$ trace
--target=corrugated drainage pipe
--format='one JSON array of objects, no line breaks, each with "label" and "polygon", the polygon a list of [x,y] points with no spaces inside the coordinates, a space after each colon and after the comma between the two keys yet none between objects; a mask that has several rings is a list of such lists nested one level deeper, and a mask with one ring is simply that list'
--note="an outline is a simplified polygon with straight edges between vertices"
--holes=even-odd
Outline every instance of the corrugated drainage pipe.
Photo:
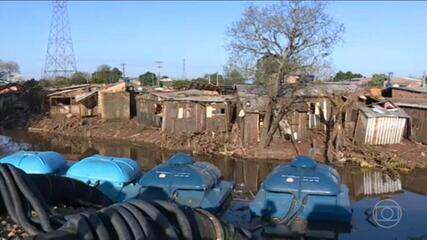
[{"label": "corrugated drainage pipe", "polygon": [[[217,240],[238,239],[250,239],[250,234],[234,226],[222,223],[218,218],[209,212],[201,209],[194,210],[188,207],[180,206],[174,203],[163,201],[146,202],[138,199],[133,199],[125,203],[115,204],[100,191],[79,181],[59,176],[28,174],[8,164],[0,164],[0,192],[4,207],[11,219],[23,227],[25,231],[35,239],[130,239],[213,239]],[[72,215],[59,214],[52,211],[52,207],[61,203],[78,207],[82,206],[92,208]],[[34,218],[32,212],[36,213]]]}]

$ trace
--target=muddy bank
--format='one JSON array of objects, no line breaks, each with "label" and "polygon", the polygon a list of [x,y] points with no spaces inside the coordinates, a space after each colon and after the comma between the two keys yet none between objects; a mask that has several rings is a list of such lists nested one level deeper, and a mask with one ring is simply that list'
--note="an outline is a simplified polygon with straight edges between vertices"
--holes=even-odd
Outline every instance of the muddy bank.
[{"label": "muddy bank", "polygon": [[[118,121],[120,122],[108,121],[104,121],[96,117],[88,118],[68,117],[57,117],[53,118],[45,116],[38,116],[31,121],[28,126],[28,131],[45,134],[57,135],[80,138],[86,138],[104,140],[118,140],[135,144],[154,144],[164,149],[188,151],[194,154],[218,154],[243,158],[289,160],[297,155],[291,145],[287,146],[283,144],[279,146],[275,144],[269,149],[245,148],[239,146],[237,139],[230,134],[222,134],[204,133],[176,136],[163,135],[158,129],[142,127],[136,120]],[[304,149],[307,150],[309,146],[304,146]]]},{"label": "muddy bank", "polygon": [[[305,142],[298,143],[294,145],[289,142],[273,142],[270,147],[265,149],[257,147],[246,148],[241,145],[237,135],[229,134],[221,134],[205,133],[177,136],[170,136],[164,135],[157,129],[143,127],[135,120],[131,120],[116,122],[104,121],[96,117],[88,118],[68,117],[59,117],[53,118],[46,116],[38,116],[28,123],[28,131],[44,134],[57,135],[78,138],[96,139],[105,141],[116,140],[136,144],[153,144],[164,149],[186,151],[195,154],[218,154],[248,159],[257,159],[262,160],[271,159],[287,161],[298,155],[314,155],[318,161],[324,161],[323,154],[323,144],[321,138],[317,139],[316,151],[310,151],[312,144]],[[348,149],[342,153],[341,161],[334,164],[341,165],[357,165],[368,168],[381,168],[388,171],[398,170],[407,172],[417,168],[424,168],[427,164],[427,146],[404,140],[401,144],[380,146],[367,146],[362,149]]]}]

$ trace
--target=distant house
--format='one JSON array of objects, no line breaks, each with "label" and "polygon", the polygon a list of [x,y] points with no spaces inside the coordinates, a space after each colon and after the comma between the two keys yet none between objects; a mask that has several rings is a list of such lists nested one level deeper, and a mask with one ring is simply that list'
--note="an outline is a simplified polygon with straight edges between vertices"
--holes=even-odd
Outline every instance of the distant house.
[{"label": "distant house", "polygon": [[208,131],[218,133],[225,132],[230,129],[235,103],[235,98],[231,95],[220,95],[214,92],[195,90],[187,90],[178,92],[168,93],[161,96],[163,100],[164,106],[163,112],[162,131],[171,134],[192,133]]},{"label": "distant house", "polygon": [[160,126],[163,132],[174,135],[195,133],[208,131],[218,133],[225,132],[229,130],[231,126],[231,119],[233,116],[235,104],[235,100],[233,95],[220,95],[215,91],[206,91],[191,89],[193,90],[175,91],[166,92],[164,91],[154,91],[137,97],[137,116],[140,122],[146,125],[155,126]]},{"label": "distant house", "polygon": [[0,121],[4,115],[5,116],[7,112],[11,112],[16,111],[23,110],[27,104],[23,104],[23,99],[21,96],[24,94],[25,90],[21,85],[15,84],[10,84],[6,85],[0,86]]},{"label": "distant house", "polygon": [[[295,140],[302,140],[306,138],[310,130],[317,129],[326,129],[324,121],[329,119],[331,112],[331,104],[327,96],[332,93],[345,95],[359,90],[354,87],[342,85],[309,84],[308,86],[297,91],[293,96],[298,97],[298,101],[293,102],[291,108],[294,110],[286,115],[288,116],[279,123],[280,127],[283,133],[289,137],[291,137]],[[241,130],[241,138],[244,145],[255,145],[260,141],[262,129],[264,125],[264,119],[266,106],[269,102],[268,96],[264,90],[258,86],[254,85],[236,85],[238,101],[237,110],[237,118],[239,126]],[[345,114],[344,118],[348,123],[353,122],[353,127],[358,114],[352,109]],[[285,93],[278,101],[283,104],[287,104],[288,99]],[[278,132],[275,137],[281,137]]]},{"label": "distant house", "polygon": [[171,87],[173,85],[174,81],[174,80],[168,77],[162,77],[160,80],[161,85],[165,87]]},{"label": "distant house", "polygon": [[135,97],[136,105],[136,117],[139,123],[144,126],[149,127],[161,128],[162,121],[163,117],[162,118],[163,108],[163,102],[161,97],[157,96],[154,91],[146,91],[140,94]]},{"label": "distant house", "polygon": [[53,89],[47,96],[47,100],[49,108],[50,115],[67,114],[71,114],[82,117],[91,116],[97,115],[98,95],[98,86],[93,86],[86,84],[81,85],[77,85],[63,88]]},{"label": "distant house", "polygon": [[127,92],[127,84],[123,82],[118,84],[105,88],[99,91],[98,97],[99,109],[99,114],[102,119],[107,120],[129,120],[132,116],[132,111],[133,105],[131,93]]},{"label": "distant house", "polygon": [[415,99],[413,98],[422,99],[427,99],[427,88],[419,87],[391,87],[385,90],[385,95],[386,97],[390,97],[396,99],[409,99],[407,98]]},{"label": "distant house", "polygon": [[423,80],[414,78],[406,77],[395,77],[390,80],[390,82],[389,84],[386,80],[385,84],[388,84],[393,87],[401,87],[416,88],[421,86],[422,85],[422,81]]}]

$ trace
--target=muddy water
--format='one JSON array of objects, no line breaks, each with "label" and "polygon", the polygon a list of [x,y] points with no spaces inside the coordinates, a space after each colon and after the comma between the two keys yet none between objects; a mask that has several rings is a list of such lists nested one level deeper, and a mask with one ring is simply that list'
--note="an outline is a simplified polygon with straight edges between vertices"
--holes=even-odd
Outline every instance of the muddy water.
[{"label": "muddy water", "polygon": [[[332,228],[328,227],[317,233],[313,233],[315,237],[345,239],[427,239],[427,169],[419,169],[407,175],[402,175],[397,178],[393,179],[377,171],[367,170],[353,167],[339,168],[343,182],[350,190],[353,218],[350,229]],[[0,138],[0,157],[22,149],[27,150],[51,150],[59,152],[70,160],[77,160],[97,153],[106,155],[132,158],[140,164],[142,170],[146,171],[163,162],[176,152],[161,149],[153,145],[143,145],[139,146],[121,142],[109,141],[90,141],[82,139],[69,139],[57,137],[46,137],[35,134],[30,134],[24,131],[5,132]],[[253,161],[223,157],[201,156],[196,156],[199,160],[208,161],[216,165],[222,172],[225,179],[232,181],[236,184],[236,191],[234,195],[234,200],[223,216],[223,220],[236,224],[249,227],[253,226],[247,207],[248,202],[253,198],[266,175],[280,163],[273,161]],[[398,224],[391,228],[376,227],[368,220],[365,212],[375,206],[380,199],[390,198],[397,202],[403,210],[403,214]]]}]

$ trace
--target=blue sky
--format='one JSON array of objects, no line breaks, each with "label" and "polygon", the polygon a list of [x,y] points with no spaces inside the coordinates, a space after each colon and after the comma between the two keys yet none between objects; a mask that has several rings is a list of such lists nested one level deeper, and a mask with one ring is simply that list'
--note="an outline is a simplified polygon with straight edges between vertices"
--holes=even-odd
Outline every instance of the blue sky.
[{"label": "blue sky", "polygon": [[[127,63],[127,72],[132,76],[148,71],[156,71],[154,61],[159,60],[164,61],[164,74],[179,78],[182,74],[182,58],[186,59],[187,76],[195,77],[205,73],[221,71],[227,58],[225,29],[234,21],[239,19],[244,8],[252,4],[268,4],[257,2],[190,2],[103,2],[99,1],[89,2],[70,1],[69,6],[69,14],[78,70],[92,72],[100,63],[119,67],[119,63]],[[409,75],[418,76],[427,70],[427,2],[354,2],[331,2],[329,8],[331,14],[347,28],[343,40],[334,50],[332,60],[334,70],[348,70],[368,75],[379,72],[395,72],[395,75]],[[39,77],[44,64],[51,12],[51,3],[47,1],[29,2],[0,2],[0,59],[17,61],[20,65],[22,73],[27,77]]]}]

